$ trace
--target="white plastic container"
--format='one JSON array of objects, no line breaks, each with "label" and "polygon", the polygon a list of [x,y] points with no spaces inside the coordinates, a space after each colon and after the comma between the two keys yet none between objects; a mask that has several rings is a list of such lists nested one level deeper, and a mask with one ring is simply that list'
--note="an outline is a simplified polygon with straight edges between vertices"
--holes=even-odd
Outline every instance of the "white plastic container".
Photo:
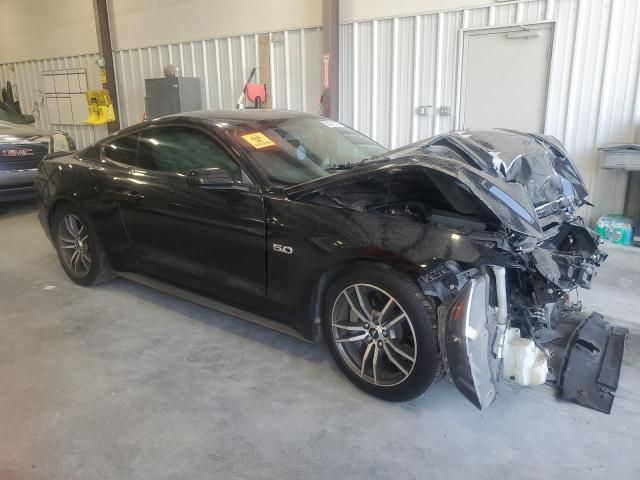
[{"label": "white plastic container", "polygon": [[506,333],[503,354],[504,361],[503,366],[503,377],[516,383],[521,386],[538,385],[545,383],[548,371],[547,360],[543,351],[537,347],[531,339],[522,338],[518,328],[509,328]]}]

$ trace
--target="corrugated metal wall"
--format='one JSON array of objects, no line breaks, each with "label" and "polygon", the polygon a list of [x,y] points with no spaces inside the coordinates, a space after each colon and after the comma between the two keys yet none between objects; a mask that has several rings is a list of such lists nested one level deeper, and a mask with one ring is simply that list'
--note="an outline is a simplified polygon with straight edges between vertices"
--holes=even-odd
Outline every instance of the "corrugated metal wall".
[{"label": "corrugated metal wall", "polygon": [[[606,143],[640,141],[640,3],[636,0],[519,0],[474,8],[341,24],[341,60],[340,116],[342,121],[364,132],[388,147],[395,147],[456,128],[462,30],[549,21],[554,23],[554,36],[546,114],[546,131],[563,141],[582,171],[598,206],[590,217],[622,210],[627,173],[600,170],[596,148]],[[140,122],[144,111],[144,78],[161,77],[164,64],[174,63],[183,74],[201,77],[204,108],[233,108],[246,75],[258,62],[258,38],[257,34],[118,51],[114,53],[122,126]],[[321,92],[321,29],[311,28],[269,33],[273,106],[317,113]],[[25,112],[30,111],[38,92],[41,71],[59,68],[86,67],[91,85],[98,86],[95,54],[77,57],[31,61],[0,65],[0,80],[9,80],[16,84]],[[105,127],[65,126],[82,146],[106,134]],[[414,109],[421,105],[433,105],[432,115],[417,116]],[[438,115],[436,109],[442,106],[451,107],[451,116]],[[50,127],[46,113],[43,108],[39,126]]]},{"label": "corrugated metal wall", "polygon": [[[241,89],[251,69],[259,64],[258,55],[259,35],[255,34],[118,51],[114,52],[121,122],[123,127],[140,121],[145,111],[144,94],[144,78],[162,77],[162,70],[165,65],[172,64],[179,68],[182,76],[195,76],[201,79],[203,107],[209,109],[223,109],[234,108]],[[321,85],[320,78],[322,37],[320,28],[309,28],[268,33],[270,40],[271,82],[271,96],[273,108],[283,108],[318,113],[320,106]],[[258,69],[258,80],[261,73]]]},{"label": "corrugated metal wall", "polygon": [[[100,88],[97,65],[96,66],[97,54],[25,61],[0,65],[0,79],[3,87],[9,80],[14,87],[14,94],[20,101],[23,113],[31,114],[38,97],[38,91],[43,89],[42,76],[42,71],[72,68],[86,68],[89,88]],[[40,114],[36,121],[36,126],[46,129],[60,129],[70,133],[75,140],[79,147],[84,147],[105,136],[107,131],[105,126],[64,125],[54,124],[49,121],[47,109],[45,104],[40,104],[39,109]]]},{"label": "corrugated metal wall", "polygon": [[[116,51],[114,57],[121,126],[125,127],[141,121],[145,110],[144,99],[144,78],[162,77],[162,68],[169,63],[179,67],[182,76],[196,76],[201,79],[203,107],[214,109],[234,107],[243,84],[252,68],[258,64],[258,34]],[[270,93],[273,107],[318,113],[320,109],[321,81],[321,51],[322,37],[320,28],[308,28],[267,33],[270,43],[272,89]],[[41,71],[65,68],[87,68],[89,87],[99,88],[98,72],[96,64],[97,54],[79,56],[19,62],[0,65],[0,82],[9,81],[17,87],[16,93],[25,113],[31,113],[39,91],[42,87]],[[35,125],[44,128],[59,128],[71,133],[81,148],[108,134],[105,127],[54,125],[49,122],[45,106],[40,105],[41,115]],[[261,72],[258,68],[258,81]]]},{"label": "corrugated metal wall", "polygon": [[[521,0],[476,8],[413,16],[341,24],[341,57],[340,120],[364,132],[384,145],[392,148],[456,128],[462,30],[551,21],[555,30],[546,113],[546,131],[563,141],[582,171],[598,206],[589,217],[594,218],[604,212],[621,212],[627,175],[622,172],[602,171],[598,165],[597,147],[606,143],[640,141],[640,3],[636,0]],[[431,116],[418,116],[414,110],[421,105],[433,105]],[[451,116],[438,115],[436,109],[442,106],[451,107]]]}]

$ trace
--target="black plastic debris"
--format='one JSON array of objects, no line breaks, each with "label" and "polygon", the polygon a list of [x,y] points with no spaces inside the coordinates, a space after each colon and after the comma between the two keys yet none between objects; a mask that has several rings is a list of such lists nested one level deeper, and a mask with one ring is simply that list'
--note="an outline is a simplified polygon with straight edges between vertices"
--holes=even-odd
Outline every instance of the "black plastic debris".
[{"label": "black plastic debris", "polygon": [[558,381],[559,397],[598,411],[609,414],[611,410],[615,392],[618,386],[625,342],[628,332],[626,328],[617,327],[606,322],[599,313],[593,313],[580,323],[571,336],[565,351],[564,358]]}]

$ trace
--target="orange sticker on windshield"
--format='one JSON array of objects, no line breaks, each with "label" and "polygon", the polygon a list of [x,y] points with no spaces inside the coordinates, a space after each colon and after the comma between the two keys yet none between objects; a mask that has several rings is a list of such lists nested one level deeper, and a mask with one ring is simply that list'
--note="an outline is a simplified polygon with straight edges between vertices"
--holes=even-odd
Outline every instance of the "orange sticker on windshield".
[{"label": "orange sticker on windshield", "polygon": [[262,133],[257,132],[249,134],[245,135],[242,135],[242,138],[255,148],[259,149],[270,146],[275,145],[275,143]]}]

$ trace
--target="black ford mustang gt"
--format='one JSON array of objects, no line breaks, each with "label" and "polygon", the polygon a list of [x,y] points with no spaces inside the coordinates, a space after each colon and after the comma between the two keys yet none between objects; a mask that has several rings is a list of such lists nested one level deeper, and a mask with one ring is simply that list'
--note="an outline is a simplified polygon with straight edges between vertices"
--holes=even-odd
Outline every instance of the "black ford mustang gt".
[{"label": "black ford mustang gt", "polygon": [[[408,400],[421,394],[446,371],[463,394],[482,409],[494,400],[498,378],[503,375],[523,385],[555,381],[565,397],[608,412],[617,383],[625,332],[610,326],[595,313],[574,327],[557,366],[548,340],[560,337],[553,333],[571,308],[567,293],[579,287],[587,288],[605,254],[598,249],[598,237],[585,226],[575,210],[587,201],[585,185],[562,147],[554,138],[503,130],[451,133],[390,152],[361,134],[331,120],[305,114],[277,111],[207,111],[166,117],[127,128],[75,154],[53,155],[41,163],[36,182],[41,221],[69,278],[82,285],[92,285],[120,275],[311,340],[323,332],[335,360],[348,378],[360,388],[385,400]],[[609,378],[597,377],[602,365],[609,366]],[[577,358],[586,343],[588,359]]]}]

